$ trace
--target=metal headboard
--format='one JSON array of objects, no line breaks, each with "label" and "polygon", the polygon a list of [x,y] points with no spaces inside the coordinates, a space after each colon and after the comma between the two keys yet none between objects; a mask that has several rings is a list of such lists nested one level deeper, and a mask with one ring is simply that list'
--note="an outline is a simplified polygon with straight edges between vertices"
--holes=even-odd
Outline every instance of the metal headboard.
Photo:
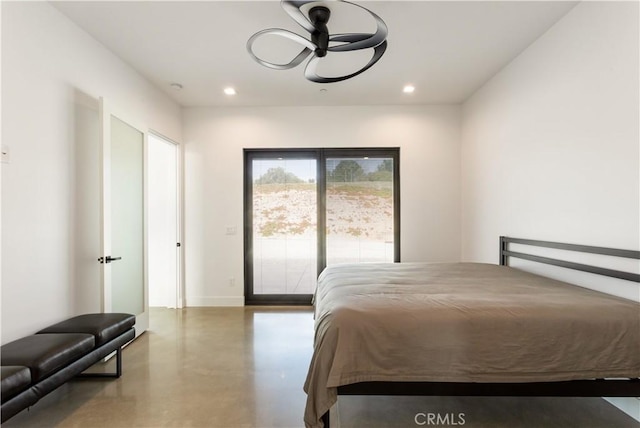
[{"label": "metal headboard", "polygon": [[517,258],[591,273],[640,283],[640,274],[610,269],[573,262],[518,252],[510,251],[508,247],[510,243],[572,251],[584,253],[588,253],[640,260],[640,251],[618,249],[561,243],[546,241],[515,238],[500,236],[500,265],[508,266],[508,257]]}]

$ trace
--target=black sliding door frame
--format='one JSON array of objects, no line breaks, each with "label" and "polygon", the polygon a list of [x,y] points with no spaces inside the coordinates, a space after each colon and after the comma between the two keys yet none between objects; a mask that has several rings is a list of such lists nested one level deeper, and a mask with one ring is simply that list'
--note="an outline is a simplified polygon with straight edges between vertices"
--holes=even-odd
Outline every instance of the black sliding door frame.
[{"label": "black sliding door frame", "polygon": [[[253,289],[254,282],[253,247],[253,175],[252,166],[253,160],[266,159],[306,159],[317,160],[320,155],[319,149],[244,149],[244,258],[245,305],[310,305],[313,294],[254,294]],[[319,187],[320,185],[318,177],[319,172],[316,168],[316,181],[317,195],[320,195]],[[317,234],[319,239],[320,232],[318,228]]]},{"label": "black sliding door frame", "polygon": [[393,161],[393,192],[394,250],[394,262],[400,262],[400,187],[399,148],[327,148],[321,150],[319,161],[319,169],[322,175],[319,188],[322,192],[322,197],[318,206],[319,211],[318,228],[322,223],[322,246],[320,246],[320,235],[318,238],[318,276],[327,265],[326,231],[327,206],[326,201],[327,182],[326,177],[327,163],[327,159],[334,158],[348,158],[361,159],[365,156],[369,158],[391,158]]},{"label": "black sliding door frame", "polygon": [[327,185],[326,174],[327,158],[334,158],[392,158],[393,165],[394,262],[400,262],[400,185],[399,148],[326,148],[290,149],[286,148],[272,149],[244,149],[244,219],[243,223],[244,239],[244,265],[245,305],[311,305],[312,294],[254,294],[253,289],[254,282],[253,247],[253,178],[252,164],[254,160],[265,159],[313,159],[317,161],[316,176],[317,206],[317,276],[326,266],[326,246],[327,206],[326,197]]}]

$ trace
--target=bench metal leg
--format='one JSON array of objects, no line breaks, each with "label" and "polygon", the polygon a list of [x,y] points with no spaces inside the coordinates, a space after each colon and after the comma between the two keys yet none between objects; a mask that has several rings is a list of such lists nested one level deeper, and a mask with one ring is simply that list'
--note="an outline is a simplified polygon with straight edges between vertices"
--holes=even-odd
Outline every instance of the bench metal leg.
[{"label": "bench metal leg", "polygon": [[122,371],[122,349],[121,347],[116,350],[116,373],[82,373],[77,375],[76,378],[117,378],[121,377]]}]

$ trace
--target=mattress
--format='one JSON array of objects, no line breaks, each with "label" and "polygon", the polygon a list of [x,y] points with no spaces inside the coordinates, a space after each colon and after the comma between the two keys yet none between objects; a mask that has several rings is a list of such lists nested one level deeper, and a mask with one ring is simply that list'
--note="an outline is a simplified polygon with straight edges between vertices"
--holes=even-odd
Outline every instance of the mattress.
[{"label": "mattress", "polygon": [[373,263],[330,266],[320,275],[315,296],[315,335],[314,352],[304,388],[308,396],[304,420],[307,427],[321,427],[320,417],[337,401],[337,386],[369,381],[472,382],[541,382],[597,378],[640,377],[640,304],[504,266],[470,263]]}]

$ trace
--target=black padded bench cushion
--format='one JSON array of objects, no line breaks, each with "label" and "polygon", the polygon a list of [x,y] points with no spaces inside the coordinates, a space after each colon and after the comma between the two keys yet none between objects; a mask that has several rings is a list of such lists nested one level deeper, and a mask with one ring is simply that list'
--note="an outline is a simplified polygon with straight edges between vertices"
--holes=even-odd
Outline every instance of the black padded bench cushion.
[{"label": "black padded bench cushion", "polygon": [[39,334],[28,336],[1,346],[1,366],[14,366],[19,365],[29,367],[32,382],[36,382],[66,366],[93,350],[95,342],[94,336],[87,334]]},{"label": "black padded bench cushion", "polygon": [[24,366],[1,366],[1,385],[0,394],[4,401],[25,389],[31,384],[31,374],[29,368]]},{"label": "black padded bench cushion", "polygon": [[36,334],[57,333],[79,333],[90,334],[95,337],[96,346],[100,346],[119,336],[134,326],[136,320],[134,315],[121,313],[99,313],[95,314],[88,314],[77,316],[44,329]]}]

